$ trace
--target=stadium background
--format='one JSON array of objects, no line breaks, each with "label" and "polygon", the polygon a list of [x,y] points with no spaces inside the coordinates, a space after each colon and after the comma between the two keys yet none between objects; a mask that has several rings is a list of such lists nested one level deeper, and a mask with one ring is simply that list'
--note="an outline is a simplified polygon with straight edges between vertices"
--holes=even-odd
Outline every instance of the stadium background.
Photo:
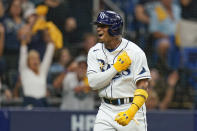
[{"label": "stadium background", "polygon": [[[1,89],[0,100],[0,131],[59,131],[76,130],[85,131],[92,130],[96,112],[98,108],[100,101],[95,92],[89,91],[76,96],[80,98],[91,96],[94,100],[93,110],[86,109],[70,110],[60,108],[61,103],[64,101],[62,91],[62,82],[57,82],[56,78],[68,69],[69,62],[65,63],[65,67],[61,70],[56,65],[62,61],[60,60],[62,48],[69,50],[71,59],[78,60],[81,56],[86,57],[88,49],[95,44],[96,40],[95,32],[95,28],[91,23],[95,18],[100,10],[107,9],[113,10],[119,12],[125,21],[124,30],[124,36],[139,45],[145,51],[153,77],[155,78],[151,82],[151,86],[149,92],[149,99],[147,102],[148,131],[154,131],[158,130],[163,131],[196,131],[197,116],[196,111],[197,96],[196,92],[197,86],[197,4],[196,0],[172,0],[180,10],[180,19],[176,27],[176,33],[172,34],[169,37],[171,45],[166,53],[169,54],[164,58],[160,53],[164,50],[159,50],[155,45],[157,39],[150,30],[151,20],[151,13],[154,12],[159,0],[80,0],[0,0],[0,76],[1,80],[0,85]],[[27,22],[27,18],[34,13],[31,9],[36,9],[40,4],[49,7],[45,17],[46,21],[52,21],[61,33],[63,37],[63,42],[58,44],[58,39],[56,43],[56,51],[52,65],[49,71],[47,82],[47,97],[48,106],[40,108],[31,105],[25,106],[23,104],[24,97],[23,88],[21,85],[20,76],[18,69],[19,51],[21,39],[19,35],[20,30]],[[46,47],[38,30],[28,46],[31,49],[38,49],[42,60]],[[16,14],[11,14],[10,11],[13,1],[19,1],[18,7],[13,9],[17,12],[20,8],[18,19],[20,19],[19,24],[15,20]],[[163,16],[161,9],[160,12],[155,12]],[[171,0],[161,0],[169,2]],[[75,72],[75,69],[69,71]]]}]

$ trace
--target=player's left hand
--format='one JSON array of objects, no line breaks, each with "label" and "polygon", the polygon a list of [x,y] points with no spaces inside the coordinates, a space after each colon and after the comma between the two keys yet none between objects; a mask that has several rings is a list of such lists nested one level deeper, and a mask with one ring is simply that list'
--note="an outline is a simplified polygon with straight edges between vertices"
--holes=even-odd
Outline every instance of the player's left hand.
[{"label": "player's left hand", "polygon": [[126,112],[122,112],[118,113],[116,117],[115,116],[115,121],[118,121],[116,122],[123,126],[125,126],[129,124],[129,122],[134,118],[130,116],[128,112],[129,111],[124,111]]}]

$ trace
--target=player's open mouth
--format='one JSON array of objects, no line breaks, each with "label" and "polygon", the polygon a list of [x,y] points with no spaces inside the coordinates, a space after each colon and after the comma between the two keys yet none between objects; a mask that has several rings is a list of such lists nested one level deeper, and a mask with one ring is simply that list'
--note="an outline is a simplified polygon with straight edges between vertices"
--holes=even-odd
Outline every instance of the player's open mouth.
[{"label": "player's open mouth", "polygon": [[98,34],[99,37],[101,38],[103,36],[103,32],[102,34]]}]

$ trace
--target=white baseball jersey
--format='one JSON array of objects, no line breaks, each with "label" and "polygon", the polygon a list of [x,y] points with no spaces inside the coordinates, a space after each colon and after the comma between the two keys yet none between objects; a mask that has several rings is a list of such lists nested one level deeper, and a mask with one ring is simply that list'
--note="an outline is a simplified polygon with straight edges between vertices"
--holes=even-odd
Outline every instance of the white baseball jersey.
[{"label": "white baseball jersey", "polygon": [[[127,39],[122,38],[122,42],[116,49],[112,50],[106,49],[104,44],[100,43],[96,44],[95,46],[91,48],[88,54],[88,68],[87,72],[88,80],[90,85],[93,90],[99,90],[99,97],[114,98],[122,98],[133,97],[136,89],[136,82],[141,79],[150,78],[150,74],[145,54],[139,47],[130,41],[126,40]],[[105,130],[114,131],[147,131],[146,116],[146,111],[145,104],[139,109],[134,118],[139,122],[138,126],[133,120],[126,126],[122,126],[118,124],[115,120],[115,116],[120,112],[126,111],[131,105],[131,103],[124,104],[120,105],[116,105],[108,104],[103,101],[102,102],[98,112],[95,122],[94,131],[101,131]],[[117,73],[116,69],[112,66],[116,61],[118,55],[125,51],[126,51],[132,61],[130,66],[127,70]]]},{"label": "white baseball jersey", "polygon": [[[91,48],[88,54],[88,69],[87,74],[89,81],[90,86],[94,89],[100,90],[99,91],[99,95],[100,97],[113,98],[121,98],[132,97],[134,96],[134,92],[136,89],[136,82],[141,79],[150,78],[150,72],[148,67],[146,58],[145,54],[137,45],[132,42],[122,38],[122,42],[121,43],[117,48],[113,50],[109,50],[105,48],[105,45],[101,43],[97,43],[94,47]],[[132,61],[130,67],[126,70],[119,73],[114,69],[116,68],[111,68],[116,61],[118,55],[122,53],[124,51],[126,51]],[[94,74],[96,73],[97,75]]]}]

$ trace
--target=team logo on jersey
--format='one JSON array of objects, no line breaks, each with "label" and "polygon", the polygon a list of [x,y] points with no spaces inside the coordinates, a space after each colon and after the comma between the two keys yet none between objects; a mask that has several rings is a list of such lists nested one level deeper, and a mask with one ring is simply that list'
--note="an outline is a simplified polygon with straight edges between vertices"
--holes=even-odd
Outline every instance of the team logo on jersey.
[{"label": "team logo on jersey", "polygon": [[100,70],[103,72],[110,68],[110,65],[105,63],[105,61],[101,59],[97,59],[99,63],[100,67]]},{"label": "team logo on jersey", "polygon": [[[101,59],[97,59],[100,66],[100,70],[103,72],[107,70],[111,67],[111,65],[106,63],[105,61]],[[131,73],[130,69],[127,69],[127,70],[117,73],[112,79],[114,80],[120,78],[122,76],[127,76]]]},{"label": "team logo on jersey", "polygon": [[130,69],[126,69],[128,70],[125,70],[116,74],[112,79],[114,80],[120,78],[122,76],[126,76],[130,75],[131,72]]}]

